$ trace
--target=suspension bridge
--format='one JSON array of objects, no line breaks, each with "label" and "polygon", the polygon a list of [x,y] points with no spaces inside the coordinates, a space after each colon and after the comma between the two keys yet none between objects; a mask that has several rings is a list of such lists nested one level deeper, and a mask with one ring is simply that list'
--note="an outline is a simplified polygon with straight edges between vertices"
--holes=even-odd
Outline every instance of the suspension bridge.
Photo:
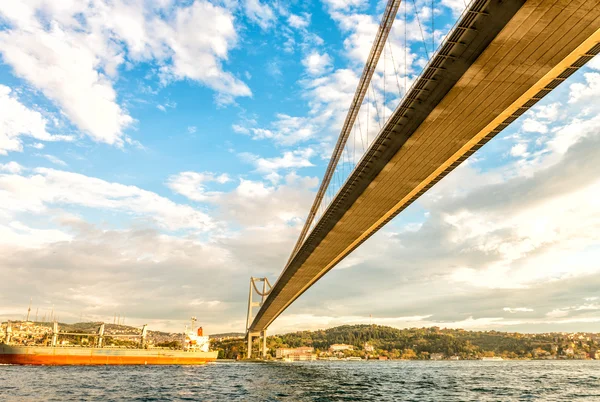
[{"label": "suspension bridge", "polygon": [[[409,88],[406,83],[402,92],[398,71],[402,68],[394,62],[394,49],[389,39],[390,31],[401,9],[401,0],[389,0],[327,169],[298,240],[278,279],[272,286],[266,278],[251,278],[247,325],[248,353],[250,358],[253,338],[262,337],[262,355],[266,354],[266,330],[295,300],[354,250],[445,176],[557,87],[600,52],[600,0],[472,0],[434,52],[433,42],[428,53],[425,34],[422,41],[429,61]],[[383,66],[383,97],[373,89],[372,78],[381,76],[380,56],[384,52],[384,61],[392,59],[391,76],[395,75],[399,93],[388,101],[386,94],[386,65]],[[367,143],[356,158],[357,131],[363,141],[362,129],[366,129]],[[389,104],[395,100],[398,104],[385,116]],[[406,30],[406,11],[408,0],[404,0],[404,24]],[[253,293],[260,296],[260,302],[253,301]],[[405,66],[404,73],[405,83],[409,74]],[[256,285],[257,280],[263,283],[261,290]],[[369,142],[369,131],[376,131]],[[414,9],[418,20],[417,7],[413,0]],[[378,123],[372,123],[374,115]],[[406,67],[406,53],[403,60]]]}]

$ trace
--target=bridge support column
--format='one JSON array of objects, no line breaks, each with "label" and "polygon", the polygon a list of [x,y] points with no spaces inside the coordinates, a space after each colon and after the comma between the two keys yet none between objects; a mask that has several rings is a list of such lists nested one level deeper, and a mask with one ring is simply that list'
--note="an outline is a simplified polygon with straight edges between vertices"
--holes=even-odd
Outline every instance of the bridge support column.
[{"label": "bridge support column", "polygon": [[267,339],[266,330],[264,330],[261,332],[262,340],[262,358],[265,359],[266,359],[267,354],[266,339]]},{"label": "bridge support column", "polygon": [[[262,332],[254,332],[248,331],[247,336],[247,358],[251,358],[252,357],[252,353],[253,339],[261,336]],[[260,346],[259,348],[259,356],[260,354]]]},{"label": "bridge support column", "polygon": [[248,332],[247,339],[247,357],[249,360],[252,356],[252,333]]}]

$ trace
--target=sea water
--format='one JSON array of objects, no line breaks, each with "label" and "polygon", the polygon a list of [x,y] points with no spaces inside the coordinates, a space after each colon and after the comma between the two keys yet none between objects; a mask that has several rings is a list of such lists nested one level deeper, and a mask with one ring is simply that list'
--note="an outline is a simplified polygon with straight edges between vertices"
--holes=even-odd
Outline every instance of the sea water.
[{"label": "sea water", "polygon": [[526,401],[600,401],[600,361],[395,361],[349,362],[243,363],[218,363],[202,366],[120,366],[70,367],[0,366],[0,401],[252,401]]}]

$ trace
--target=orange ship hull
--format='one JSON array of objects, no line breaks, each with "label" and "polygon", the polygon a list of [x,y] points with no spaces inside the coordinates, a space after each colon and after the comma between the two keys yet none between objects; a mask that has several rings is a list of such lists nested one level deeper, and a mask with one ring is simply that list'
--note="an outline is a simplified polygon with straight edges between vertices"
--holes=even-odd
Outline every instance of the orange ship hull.
[{"label": "orange ship hull", "polygon": [[0,364],[33,365],[199,365],[216,360],[217,352],[190,352],[162,349],[135,349],[60,347],[15,346],[7,345],[0,345]]}]

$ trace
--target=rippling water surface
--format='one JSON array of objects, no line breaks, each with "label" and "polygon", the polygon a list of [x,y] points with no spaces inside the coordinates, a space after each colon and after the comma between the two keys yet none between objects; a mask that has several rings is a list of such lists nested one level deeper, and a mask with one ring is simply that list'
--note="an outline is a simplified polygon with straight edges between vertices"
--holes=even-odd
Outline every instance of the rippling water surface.
[{"label": "rippling water surface", "polygon": [[178,367],[137,366],[61,367],[0,366],[0,401],[70,400],[130,401],[228,401],[232,400],[273,401],[336,401],[340,400],[405,401],[600,401],[600,361],[510,361],[492,362],[470,361],[444,362],[390,361],[386,362],[320,362],[263,364],[259,363],[220,363],[204,366]]}]

